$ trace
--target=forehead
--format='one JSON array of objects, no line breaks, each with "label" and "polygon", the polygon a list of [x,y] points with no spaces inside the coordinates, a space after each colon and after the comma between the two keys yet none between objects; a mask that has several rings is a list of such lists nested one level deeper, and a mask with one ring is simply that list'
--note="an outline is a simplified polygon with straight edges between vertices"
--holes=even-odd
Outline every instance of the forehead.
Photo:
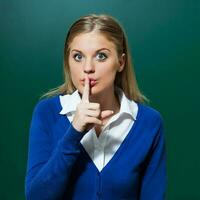
[{"label": "forehead", "polygon": [[107,39],[107,37],[103,34],[95,32],[92,32],[88,33],[83,33],[76,36],[72,41],[70,45],[70,49],[73,50],[73,48],[75,49],[79,49],[85,51],[93,51],[97,49],[103,48],[107,48],[111,50],[114,50],[115,48],[115,46],[113,42]]}]

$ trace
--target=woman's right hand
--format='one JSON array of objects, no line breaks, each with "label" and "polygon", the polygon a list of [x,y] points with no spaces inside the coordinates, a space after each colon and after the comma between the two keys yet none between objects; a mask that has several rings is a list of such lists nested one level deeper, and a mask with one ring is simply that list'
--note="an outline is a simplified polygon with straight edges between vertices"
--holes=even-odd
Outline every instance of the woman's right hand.
[{"label": "woman's right hand", "polygon": [[77,131],[82,132],[87,131],[94,127],[96,125],[104,126],[103,125],[103,119],[113,114],[113,112],[114,111],[110,110],[101,111],[99,103],[93,103],[89,102],[90,88],[90,84],[89,79],[86,74],[85,79],[85,83],[83,92],[81,102],[77,105],[76,110],[72,123],[73,126]]}]

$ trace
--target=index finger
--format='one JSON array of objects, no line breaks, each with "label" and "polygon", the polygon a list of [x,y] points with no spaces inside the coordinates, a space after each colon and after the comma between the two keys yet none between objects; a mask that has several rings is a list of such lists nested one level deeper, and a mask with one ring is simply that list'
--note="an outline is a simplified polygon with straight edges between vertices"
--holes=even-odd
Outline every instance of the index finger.
[{"label": "index finger", "polygon": [[87,75],[85,75],[85,83],[83,92],[82,97],[82,101],[89,102],[90,87],[89,78],[88,79]]}]

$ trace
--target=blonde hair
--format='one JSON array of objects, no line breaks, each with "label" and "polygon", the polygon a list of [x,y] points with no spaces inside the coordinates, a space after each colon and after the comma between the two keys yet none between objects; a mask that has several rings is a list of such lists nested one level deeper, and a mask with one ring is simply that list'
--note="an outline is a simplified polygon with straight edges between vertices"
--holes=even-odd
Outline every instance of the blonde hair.
[{"label": "blonde hair", "polygon": [[39,98],[54,96],[60,94],[69,94],[73,93],[76,89],[72,81],[68,62],[69,54],[69,48],[70,44],[74,38],[78,35],[82,33],[87,33],[91,32],[95,30],[104,35],[104,36],[115,44],[118,55],[119,56],[125,53],[125,64],[124,68],[121,72],[117,72],[114,83],[115,86],[117,86],[123,90],[126,96],[130,99],[140,103],[149,103],[149,99],[142,94],[138,87],[135,74],[130,52],[128,45],[127,38],[123,29],[119,22],[111,16],[106,14],[99,14],[101,15],[93,14],[88,14],[90,15],[83,16],[76,21],[72,24],[69,30],[65,41],[64,52],[64,59],[63,64],[64,76],[65,82],[61,85],[57,87],[52,89],[46,93],[45,93]]}]

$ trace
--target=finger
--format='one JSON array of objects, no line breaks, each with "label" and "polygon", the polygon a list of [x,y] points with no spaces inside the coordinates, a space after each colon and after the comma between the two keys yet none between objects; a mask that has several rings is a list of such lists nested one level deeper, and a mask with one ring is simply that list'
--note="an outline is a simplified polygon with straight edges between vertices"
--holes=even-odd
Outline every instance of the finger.
[{"label": "finger", "polygon": [[95,117],[99,117],[100,113],[100,110],[87,110],[87,116]]},{"label": "finger", "polygon": [[95,124],[102,125],[103,123],[101,120],[95,117],[85,117],[86,122],[90,124],[93,123],[91,124]]},{"label": "finger", "polygon": [[102,111],[101,114],[101,119],[104,119],[108,117],[114,113],[114,111],[110,110],[104,110],[106,111]]},{"label": "finger", "polygon": [[83,91],[82,100],[83,101],[88,102],[89,104],[89,100],[90,88],[89,77],[88,79],[87,75],[85,75],[85,83]]},{"label": "finger", "polygon": [[91,102],[87,105],[87,109],[94,110],[100,110],[100,104],[98,103],[91,103]]}]

